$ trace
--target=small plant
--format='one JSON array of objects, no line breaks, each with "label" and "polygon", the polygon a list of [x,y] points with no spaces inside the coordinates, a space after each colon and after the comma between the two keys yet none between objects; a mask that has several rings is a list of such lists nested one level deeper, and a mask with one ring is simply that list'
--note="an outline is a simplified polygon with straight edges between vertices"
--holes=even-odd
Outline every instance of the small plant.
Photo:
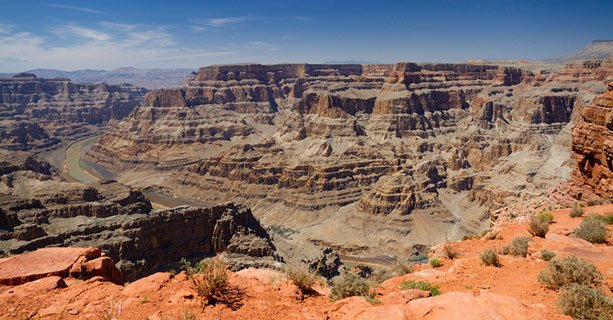
[{"label": "small plant", "polygon": [[609,214],[607,215],[601,216],[603,221],[607,224],[609,225],[613,225],[613,214]]},{"label": "small plant", "polygon": [[190,261],[185,258],[181,258],[179,265],[181,269],[185,271],[188,276],[195,274],[201,273],[203,269],[203,265],[204,261],[197,262],[196,264],[192,264]]},{"label": "small plant", "polygon": [[457,258],[458,256],[459,258],[459,252],[454,249],[451,243],[445,243],[442,248],[443,253],[445,258],[452,260]]},{"label": "small plant", "polygon": [[365,279],[361,278],[360,276],[353,272],[347,271],[343,271],[341,274],[333,279],[331,284],[330,299],[334,301],[353,296],[364,296],[368,294],[370,289],[370,286]]},{"label": "small plant", "polygon": [[428,263],[431,267],[436,268],[442,266],[443,264],[439,256],[434,256],[430,258]]},{"label": "small plant", "polygon": [[199,274],[190,272],[187,274],[192,282],[192,286],[202,300],[202,307],[219,302],[224,302],[226,294],[229,288],[229,278],[226,271],[227,267],[225,263],[218,259],[211,259],[197,264],[201,266]]},{"label": "small plant", "polygon": [[480,258],[483,264],[487,266],[491,266],[500,267],[501,265],[499,259],[498,254],[491,249],[487,249],[481,253]]},{"label": "small plant", "polygon": [[552,223],[554,219],[554,215],[549,211],[543,211],[539,213],[538,212],[537,216],[539,219],[549,222],[547,223]]},{"label": "small plant", "polygon": [[606,296],[598,289],[583,285],[571,284],[561,290],[558,299],[558,305],[561,311],[566,315],[570,316],[574,319],[596,320],[613,319],[613,300]]},{"label": "small plant", "polygon": [[569,216],[574,218],[583,216],[584,212],[584,208],[580,207],[578,203],[575,203],[569,214]]},{"label": "small plant", "polygon": [[549,230],[549,226],[550,222],[546,219],[548,218],[538,215],[533,215],[530,220],[529,225],[529,230],[528,228],[529,233],[533,236],[536,236],[544,238]]},{"label": "small plant", "polygon": [[286,267],[285,272],[290,280],[301,290],[302,294],[308,294],[313,292],[313,286],[317,281],[317,276],[307,267],[303,265],[290,265]]},{"label": "small plant", "polygon": [[596,216],[591,216],[583,219],[581,225],[574,232],[575,236],[585,240],[592,243],[606,243],[609,237],[607,228],[603,219]]},{"label": "small plant", "polygon": [[538,280],[548,288],[556,290],[568,285],[573,284],[585,285],[593,287],[597,287],[601,284],[603,277],[594,265],[584,260],[572,256],[562,259],[554,258],[548,262],[548,267],[539,274]]},{"label": "small plant", "polygon": [[546,261],[548,261],[552,259],[556,256],[556,253],[552,251],[549,251],[545,249],[544,249],[542,250],[541,251],[541,258]]},{"label": "small plant", "polygon": [[399,285],[400,289],[417,289],[427,291],[431,292],[431,296],[436,296],[441,294],[439,286],[432,285],[431,283],[423,281],[414,281],[406,280],[408,281],[404,281]]},{"label": "small plant", "polygon": [[369,294],[364,295],[365,300],[371,304],[372,305],[378,305],[382,303],[377,299],[376,298],[377,292],[374,290],[373,290],[368,293]]},{"label": "small plant", "polygon": [[468,234],[463,237],[463,240],[475,240],[480,239],[480,236],[476,234]]},{"label": "small plant", "polygon": [[533,240],[529,237],[518,237],[514,239],[513,239],[511,244],[512,245],[503,247],[503,254],[510,254],[516,256],[526,257],[528,250],[529,243]]},{"label": "small plant", "polygon": [[145,304],[149,302],[149,299],[147,295],[143,295],[140,300],[140,304]]}]

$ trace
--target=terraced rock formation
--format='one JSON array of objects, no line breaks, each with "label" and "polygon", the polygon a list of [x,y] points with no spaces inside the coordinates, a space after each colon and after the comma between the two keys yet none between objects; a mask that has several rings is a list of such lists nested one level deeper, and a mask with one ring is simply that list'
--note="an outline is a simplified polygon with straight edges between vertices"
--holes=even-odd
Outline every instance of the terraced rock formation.
[{"label": "terraced rock formation", "polygon": [[32,74],[22,73],[9,78],[0,78],[0,148],[11,150],[38,150],[47,148],[57,143],[63,138],[74,138],[90,134],[92,130],[113,120],[121,119],[141,103],[146,90],[128,85],[84,84],[76,84],[67,79],[41,79]]},{"label": "terraced rock formation", "polygon": [[584,109],[582,113],[582,120],[573,130],[573,142],[572,147],[577,159],[577,165],[573,173],[573,180],[581,186],[587,186],[595,193],[604,198],[613,198],[613,80],[608,83],[608,92],[597,97],[592,104]]},{"label": "terraced rock formation", "polygon": [[403,254],[414,252],[417,244],[429,245],[483,231],[488,226],[489,212],[517,201],[546,193],[547,188],[569,178],[573,164],[570,151],[572,126],[578,121],[582,109],[598,94],[606,91],[605,80],[613,75],[613,59],[569,64],[563,71],[534,73],[514,68],[469,64],[319,65],[300,64],[219,66],[201,68],[198,73],[185,79],[182,89],[155,90],[147,94],[144,103],[107,131],[86,155],[87,159],[125,172],[118,180],[134,187],[152,187],[217,203],[232,200],[248,204],[266,225],[281,225],[294,231],[291,240],[330,246],[348,255]]},{"label": "terraced rock formation", "polygon": [[147,274],[154,270],[177,262],[184,257],[198,258],[223,253],[231,262],[234,268],[242,268],[250,266],[273,266],[275,262],[275,248],[264,230],[248,208],[230,203],[211,207],[199,208],[185,206],[162,210],[154,210],[142,193],[115,182],[105,182],[95,186],[78,183],[63,182],[50,174],[49,164],[38,160],[25,153],[0,151],[0,250],[0,254],[15,254],[46,247],[65,246],[98,247],[116,261],[120,270],[124,271],[128,279]]}]

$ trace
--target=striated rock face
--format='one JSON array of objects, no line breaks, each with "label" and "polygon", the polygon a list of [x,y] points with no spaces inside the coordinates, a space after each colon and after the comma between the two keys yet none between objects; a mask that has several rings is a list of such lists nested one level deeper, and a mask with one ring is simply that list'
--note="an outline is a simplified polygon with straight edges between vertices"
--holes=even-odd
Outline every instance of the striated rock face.
[{"label": "striated rock face", "polygon": [[69,137],[78,137],[89,133],[91,129],[87,125],[93,125],[97,126],[105,124],[109,121],[121,119],[141,103],[146,90],[128,85],[84,84],[76,84],[67,79],[39,79],[34,74],[22,73],[10,78],[0,78],[0,147],[12,150],[42,149],[59,142],[58,138]]},{"label": "striated rock face", "polygon": [[333,247],[345,254],[356,254],[370,250],[391,253],[416,243],[430,244],[472,233],[479,233],[487,227],[489,212],[523,198],[544,193],[549,186],[569,178],[572,165],[570,154],[570,131],[583,107],[606,88],[602,80],[613,75],[613,59],[569,65],[558,73],[533,73],[513,68],[464,64],[324,65],[295,64],[204,67],[186,79],[182,89],[155,90],[147,94],[145,103],[105,133],[86,155],[88,160],[130,173],[119,178],[123,182],[136,187],[163,186],[174,193],[219,203],[230,200],[248,203],[263,223],[301,229],[293,238]]},{"label": "striated rock face", "polygon": [[176,262],[185,257],[199,258],[224,253],[235,268],[250,266],[269,266],[275,263],[275,249],[270,240],[267,233],[253,216],[248,208],[230,203],[206,208],[197,208],[185,206],[162,210],[152,210],[151,204],[141,193],[116,182],[106,182],[96,186],[90,186],[79,183],[62,182],[49,175],[49,165],[23,153],[0,152],[3,159],[0,163],[0,254],[14,254],[52,246],[98,247],[117,262],[120,269],[130,278],[141,275]]},{"label": "striated rock face", "polygon": [[613,198],[613,80],[608,83],[608,92],[597,97],[591,105],[585,108],[582,113],[582,121],[573,129],[572,138],[572,149],[577,160],[577,164],[573,173],[573,180],[580,185],[587,185],[598,195],[604,198]]}]

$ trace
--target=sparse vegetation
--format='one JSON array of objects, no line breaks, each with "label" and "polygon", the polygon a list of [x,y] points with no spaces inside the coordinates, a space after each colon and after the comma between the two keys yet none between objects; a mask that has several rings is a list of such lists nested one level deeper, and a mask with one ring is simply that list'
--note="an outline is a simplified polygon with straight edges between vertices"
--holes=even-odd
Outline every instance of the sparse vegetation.
[{"label": "sparse vegetation", "polygon": [[381,303],[377,298],[376,300],[376,295],[377,295],[376,291],[373,290],[366,295],[364,297],[368,303],[369,302],[372,305],[378,305]]},{"label": "sparse vegetation", "polygon": [[334,301],[337,300],[352,296],[364,296],[368,294],[370,289],[370,286],[366,280],[362,278],[357,274],[353,272],[347,271],[343,271],[341,274],[333,279],[331,285],[330,299]]},{"label": "sparse vegetation", "polygon": [[149,302],[149,299],[147,295],[143,295],[140,300],[141,305],[142,304],[145,304]]},{"label": "sparse vegetation", "polygon": [[546,216],[537,215],[533,215],[530,219],[528,232],[533,236],[536,236],[544,238],[549,230],[549,226],[550,222],[548,220]]},{"label": "sparse vegetation", "polygon": [[513,239],[510,245],[508,246],[503,247],[502,252],[504,254],[510,254],[516,256],[526,257],[526,256],[528,252],[528,244],[533,240],[529,237],[518,237],[514,239]]},{"label": "sparse vegetation", "polygon": [[431,267],[436,268],[442,266],[443,264],[439,256],[434,256],[430,258],[428,263]]},{"label": "sparse vegetation", "polygon": [[436,296],[441,294],[439,286],[432,285],[431,283],[423,281],[414,281],[406,280],[408,281],[404,281],[399,285],[400,289],[417,289],[427,291],[431,292],[431,296]]},{"label": "sparse vegetation", "polygon": [[570,316],[574,319],[591,320],[600,320],[613,319],[613,300],[606,296],[598,289],[583,285],[573,284],[561,289],[558,299],[558,305],[561,311],[566,315]]},{"label": "sparse vegetation", "polygon": [[229,288],[229,278],[227,272],[227,267],[225,263],[218,259],[210,259],[210,260],[199,263],[199,272],[186,272],[192,282],[192,286],[202,300],[203,307],[210,304],[214,304],[218,302],[225,302],[227,293]]},{"label": "sparse vegetation", "polygon": [[286,238],[291,235],[296,233],[297,231],[293,229],[286,227],[278,225],[271,225],[268,227],[271,232],[279,235],[282,237]]},{"label": "sparse vegetation", "polygon": [[604,204],[606,203],[606,201],[601,199],[594,199],[586,201],[586,206],[592,206]]},{"label": "sparse vegetation", "polygon": [[569,214],[569,216],[574,218],[583,216],[584,212],[584,208],[580,207],[578,203],[575,203]]},{"label": "sparse vegetation", "polygon": [[204,261],[200,261],[195,264],[193,264],[188,260],[186,258],[182,258],[180,261],[179,265],[181,269],[185,271],[188,276],[194,274],[201,273],[203,269],[203,265]]},{"label": "sparse vegetation", "polygon": [[313,286],[317,281],[317,277],[315,273],[310,270],[307,266],[303,265],[299,265],[290,265],[286,267],[285,272],[290,280],[301,290],[302,294],[309,294],[313,292]]},{"label": "sparse vegetation", "polygon": [[598,216],[591,216],[584,218],[580,226],[574,232],[575,236],[585,240],[592,243],[606,243],[609,237],[607,228],[603,219]]},{"label": "sparse vegetation", "polygon": [[609,225],[613,225],[613,214],[609,214],[607,215],[601,216],[604,222]]},{"label": "sparse vegetation", "polygon": [[468,234],[463,237],[463,240],[475,240],[480,239],[480,236],[476,234]]},{"label": "sparse vegetation", "polygon": [[601,284],[603,277],[594,265],[586,261],[575,257],[571,256],[563,259],[554,258],[548,262],[548,266],[546,270],[541,271],[538,277],[539,281],[548,288],[556,290],[568,285],[573,284],[585,285],[593,287],[597,287]]},{"label": "sparse vegetation", "polygon": [[552,251],[549,251],[544,249],[542,250],[541,251],[541,258],[546,261],[548,261],[552,259],[556,256],[556,253]]},{"label": "sparse vegetation", "polygon": [[487,249],[481,253],[480,258],[483,264],[487,266],[491,266],[500,267],[501,265],[500,261],[499,260],[498,254],[491,249]]},{"label": "sparse vegetation", "polygon": [[457,258],[458,256],[459,258],[459,252],[454,249],[452,244],[450,243],[447,243],[443,244],[442,250],[445,258],[452,260]]},{"label": "sparse vegetation", "polygon": [[399,275],[403,275],[411,273],[413,273],[413,268],[411,262],[407,260],[398,260],[394,263],[393,270],[394,272]]},{"label": "sparse vegetation", "polygon": [[554,215],[549,211],[543,211],[539,213],[538,212],[537,216],[539,219],[549,222],[547,223],[552,223],[554,220]]}]

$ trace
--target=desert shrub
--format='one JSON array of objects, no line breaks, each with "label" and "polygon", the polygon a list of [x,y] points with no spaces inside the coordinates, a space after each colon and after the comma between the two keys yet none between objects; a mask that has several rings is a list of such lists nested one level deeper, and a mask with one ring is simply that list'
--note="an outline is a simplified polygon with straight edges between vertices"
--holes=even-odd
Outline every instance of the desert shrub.
[{"label": "desert shrub", "polygon": [[334,301],[353,296],[364,296],[368,294],[370,289],[370,286],[366,280],[355,273],[347,271],[343,271],[340,275],[336,277],[332,280],[330,292],[330,299]]},{"label": "desert shrub", "polygon": [[542,211],[536,215],[539,219],[547,221],[548,223],[552,223],[554,219],[554,215],[549,211]]},{"label": "desert shrub", "polygon": [[542,250],[541,251],[541,258],[546,261],[548,261],[552,259],[556,256],[556,253],[552,251],[549,251],[544,249]]},{"label": "desert shrub", "polygon": [[463,237],[463,240],[475,240],[480,239],[480,236],[476,234],[468,234]]},{"label": "desert shrub", "polygon": [[182,258],[180,261],[179,265],[181,269],[185,271],[188,276],[191,275],[201,273],[203,269],[203,265],[204,261],[197,262],[196,264],[193,264],[188,260],[186,258]]},{"label": "desert shrub", "polygon": [[452,260],[458,257],[459,256],[459,252],[454,249],[451,243],[445,243],[442,248],[443,253],[445,258]]},{"label": "desert shrub", "polygon": [[371,291],[367,293],[369,294],[364,295],[365,300],[371,304],[372,305],[377,305],[382,304],[380,303],[382,302],[377,299],[376,298],[377,292],[374,290]]},{"label": "desert shrub", "polygon": [[546,219],[548,218],[538,215],[533,215],[530,219],[529,225],[529,229],[528,230],[531,235],[540,237],[544,238],[547,233],[549,230],[549,226],[550,222]]},{"label": "desert shrub", "polygon": [[561,289],[558,299],[558,305],[561,311],[566,315],[570,316],[574,319],[593,320],[600,320],[613,319],[613,300],[606,296],[598,289],[583,285],[572,284]]},{"label": "desert shrub", "polygon": [[407,280],[402,282],[399,286],[400,289],[417,289],[431,292],[431,296],[436,296],[441,294],[439,286],[432,285],[431,283],[423,281],[415,281]]},{"label": "desert shrub", "polygon": [[600,205],[606,203],[606,201],[605,200],[597,199],[594,199],[586,201],[586,206],[591,206]]},{"label": "desert shrub", "polygon": [[529,237],[518,237],[514,239],[513,239],[510,246],[507,248],[503,248],[503,254],[511,254],[511,255],[524,257],[527,255],[528,251],[528,244],[533,240]]},{"label": "desert shrub", "polygon": [[218,302],[225,302],[225,296],[229,288],[229,278],[227,272],[227,265],[222,261],[218,259],[210,259],[212,260],[204,261],[198,265],[202,266],[199,273],[187,273],[192,283],[192,286],[202,300],[202,305],[204,306]]},{"label": "desert shrub", "polygon": [[542,270],[538,277],[538,280],[547,287],[555,290],[571,284],[585,285],[595,287],[601,284],[603,277],[594,265],[584,260],[572,256],[562,259],[554,258],[548,262],[547,270]]},{"label": "desert shrub", "polygon": [[296,265],[289,265],[285,268],[285,272],[289,279],[300,289],[303,294],[307,294],[313,292],[313,285],[317,282],[317,278],[316,274],[307,267],[308,266],[295,264]]},{"label": "desert shrub", "polygon": [[574,218],[577,217],[583,216],[584,212],[584,208],[580,207],[578,203],[575,203],[569,214],[569,216]]},{"label": "desert shrub", "polygon": [[606,243],[608,239],[608,232],[607,228],[603,219],[596,216],[591,216],[583,219],[581,225],[574,232],[575,236],[590,242],[593,243]]},{"label": "desert shrub", "polygon": [[480,258],[483,264],[487,266],[491,266],[500,267],[501,265],[499,259],[498,254],[491,249],[487,249],[481,253]]},{"label": "desert shrub", "polygon": [[412,264],[410,261],[406,260],[398,260],[394,263],[393,268],[393,270],[396,274],[401,275],[410,274],[408,273],[413,273],[413,269]]},{"label": "desert shrub", "polygon": [[443,264],[439,256],[434,256],[430,258],[428,263],[431,267],[436,268],[442,266]]}]

